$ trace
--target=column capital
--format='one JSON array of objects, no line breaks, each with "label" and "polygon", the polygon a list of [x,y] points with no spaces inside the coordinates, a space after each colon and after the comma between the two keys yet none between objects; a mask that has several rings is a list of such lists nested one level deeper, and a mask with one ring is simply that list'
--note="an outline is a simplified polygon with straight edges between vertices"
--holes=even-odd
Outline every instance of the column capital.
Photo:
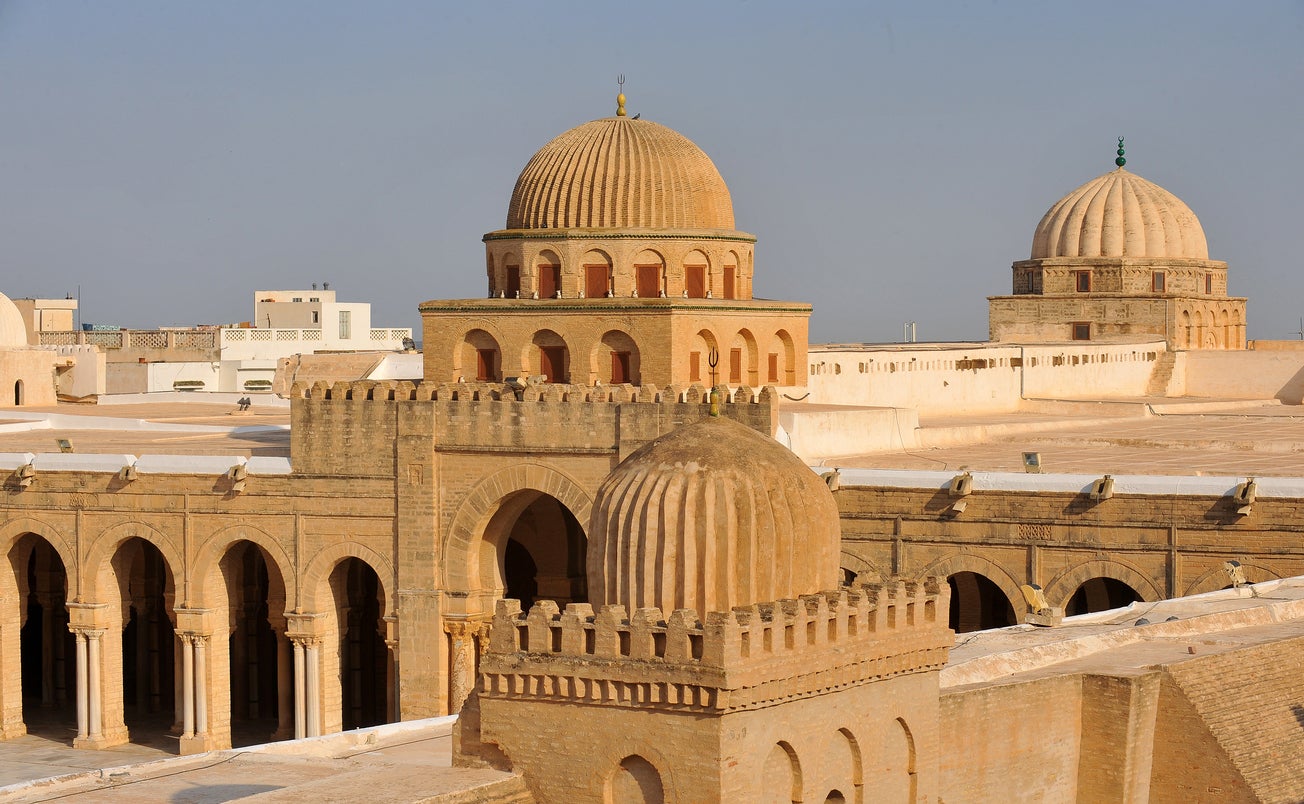
[{"label": "column capital", "polygon": [[69,614],[69,628],[75,631],[79,629],[103,629],[107,627],[107,622],[109,604],[95,603],[70,602],[66,604]]},{"label": "column capital", "polygon": [[319,640],[324,636],[323,631],[326,626],[326,614],[317,612],[308,613],[302,612],[285,612],[287,622],[286,629],[286,636],[292,640],[300,641],[305,640]]},{"label": "column capital", "polygon": [[445,619],[443,625],[444,631],[456,640],[467,639],[475,636],[480,624],[478,621],[467,619]]},{"label": "column capital", "polygon": [[70,624],[68,627],[70,632],[74,634],[79,635],[89,640],[94,640],[98,641],[105,634],[105,629],[86,625],[78,625]]},{"label": "column capital", "polygon": [[212,627],[210,620],[211,609],[205,609],[186,607],[174,609],[176,620],[176,631],[195,634],[204,633],[211,633]]}]

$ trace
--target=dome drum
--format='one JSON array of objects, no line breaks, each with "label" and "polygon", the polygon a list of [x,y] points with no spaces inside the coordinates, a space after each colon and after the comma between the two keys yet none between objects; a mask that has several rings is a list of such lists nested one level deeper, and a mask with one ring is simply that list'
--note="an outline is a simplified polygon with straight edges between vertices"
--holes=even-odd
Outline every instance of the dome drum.
[{"label": "dome drum", "polygon": [[627,236],[595,238],[568,237],[548,241],[530,237],[486,239],[486,263],[489,297],[518,298],[539,298],[664,297],[752,299],[752,273],[754,238],[738,233],[736,237],[707,239],[692,236],[674,237]]}]

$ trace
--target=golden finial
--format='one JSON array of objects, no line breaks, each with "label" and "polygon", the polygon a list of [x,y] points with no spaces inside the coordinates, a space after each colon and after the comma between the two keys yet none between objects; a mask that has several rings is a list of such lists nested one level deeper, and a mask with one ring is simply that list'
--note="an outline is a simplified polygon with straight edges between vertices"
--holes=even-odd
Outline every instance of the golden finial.
[{"label": "golden finial", "polygon": [[618,107],[616,112],[617,116],[626,116],[625,103],[626,99],[623,93],[623,85],[625,81],[625,76],[621,73],[618,77],[618,85],[620,88],[617,98],[617,103]]}]

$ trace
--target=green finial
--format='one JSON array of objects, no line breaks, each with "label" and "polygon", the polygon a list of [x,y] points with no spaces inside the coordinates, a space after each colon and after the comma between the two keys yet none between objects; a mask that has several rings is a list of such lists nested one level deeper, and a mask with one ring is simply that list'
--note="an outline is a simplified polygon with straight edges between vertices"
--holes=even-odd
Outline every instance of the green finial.
[{"label": "green finial", "polygon": [[1119,136],[1118,141],[1117,158],[1114,160],[1116,165],[1121,168],[1126,164],[1124,145],[1124,138]]}]

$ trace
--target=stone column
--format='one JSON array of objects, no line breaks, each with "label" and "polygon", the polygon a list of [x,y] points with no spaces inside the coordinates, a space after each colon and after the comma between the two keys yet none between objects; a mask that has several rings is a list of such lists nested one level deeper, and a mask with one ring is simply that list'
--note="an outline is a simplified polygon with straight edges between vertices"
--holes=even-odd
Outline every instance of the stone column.
[{"label": "stone column", "polygon": [[212,611],[207,609],[181,608],[176,610],[176,631],[181,647],[182,677],[181,681],[182,713],[182,732],[179,748],[182,755],[200,753],[230,746],[229,722],[214,730],[209,720],[209,704],[213,694],[210,688],[211,670],[208,657],[212,630]]},{"label": "stone column", "polygon": [[286,635],[293,645],[294,665],[295,738],[318,736],[322,733],[323,723],[321,708],[321,675],[320,654],[325,618],[323,614],[311,614],[296,611],[286,613],[287,626]]},{"label": "stone column", "polygon": [[180,741],[180,751],[183,755],[203,752],[219,748],[209,724],[208,713],[209,690],[208,685],[209,673],[207,653],[209,634],[185,633],[181,635],[182,655],[183,732]]},{"label": "stone column", "polygon": [[182,691],[183,697],[182,714],[183,729],[181,737],[183,741],[192,739],[195,733],[194,680],[193,654],[190,635],[181,635],[183,672]]},{"label": "stone column", "polygon": [[305,715],[306,736],[311,737],[320,736],[322,727],[321,714],[320,665],[320,650],[321,640],[317,638],[305,639],[306,676],[305,693],[306,700]]},{"label": "stone column", "polygon": [[450,639],[450,682],[449,703],[450,713],[455,714],[459,712],[473,688],[475,677],[475,632],[479,624],[469,620],[450,620],[445,622],[444,628]]},{"label": "stone column", "polygon": [[68,628],[76,636],[76,686],[75,695],[78,713],[78,732],[72,747],[100,750],[127,742],[129,737],[125,726],[120,719],[121,705],[116,695],[106,704],[104,695],[106,685],[121,685],[121,676],[104,679],[105,663],[103,640],[108,632],[105,627],[118,627],[108,620],[108,606],[103,604],[67,603],[70,619]]},{"label": "stone column", "polygon": [[98,743],[102,740],[102,707],[103,709],[101,670],[101,639],[104,632],[100,630],[86,631],[87,649],[88,740]]},{"label": "stone column", "polygon": [[88,654],[87,639],[84,631],[74,630],[76,644],[75,691],[78,729],[75,742],[84,740],[89,737],[88,689]]},{"label": "stone column", "polygon": [[209,734],[207,708],[208,689],[207,678],[207,645],[208,637],[204,635],[194,635],[193,644],[195,672],[195,717],[196,735],[203,738],[207,738]]},{"label": "stone column", "polygon": [[298,639],[293,639],[294,668],[294,739],[301,739],[307,736],[305,707],[306,699],[305,679],[306,675],[304,643]]}]

